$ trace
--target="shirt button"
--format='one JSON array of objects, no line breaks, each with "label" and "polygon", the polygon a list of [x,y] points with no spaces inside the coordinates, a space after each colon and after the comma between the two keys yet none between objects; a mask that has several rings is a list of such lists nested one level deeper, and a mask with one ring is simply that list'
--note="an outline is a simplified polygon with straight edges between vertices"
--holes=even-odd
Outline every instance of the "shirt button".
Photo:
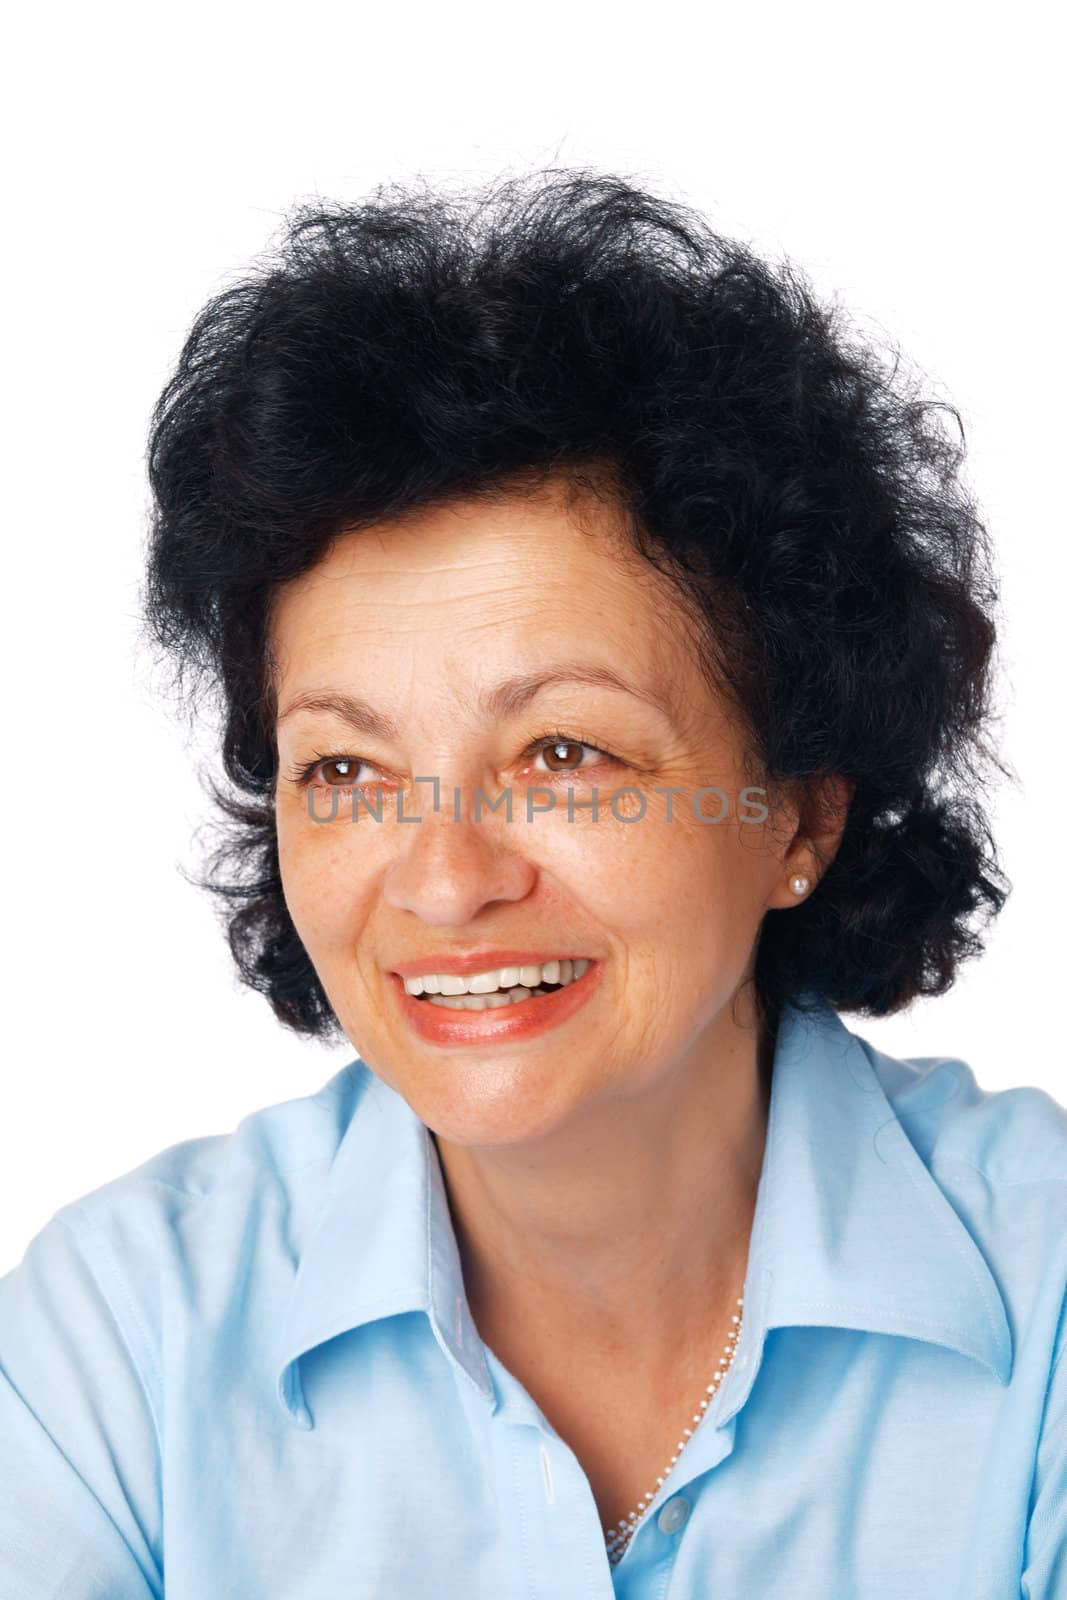
[{"label": "shirt button", "polygon": [[671,1534],[678,1532],[684,1525],[688,1518],[691,1510],[690,1502],[683,1495],[676,1495],[661,1510],[658,1517],[658,1526],[664,1533]]}]

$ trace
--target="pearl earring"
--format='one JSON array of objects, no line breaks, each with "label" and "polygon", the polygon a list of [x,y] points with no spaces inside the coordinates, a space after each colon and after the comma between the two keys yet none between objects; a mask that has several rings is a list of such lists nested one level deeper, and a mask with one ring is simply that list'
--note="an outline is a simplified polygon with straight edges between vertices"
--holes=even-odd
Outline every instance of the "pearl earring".
[{"label": "pearl earring", "polygon": [[800,875],[796,875],[790,881],[790,886],[793,892],[799,896],[805,894],[810,886],[810,881],[807,877]]}]

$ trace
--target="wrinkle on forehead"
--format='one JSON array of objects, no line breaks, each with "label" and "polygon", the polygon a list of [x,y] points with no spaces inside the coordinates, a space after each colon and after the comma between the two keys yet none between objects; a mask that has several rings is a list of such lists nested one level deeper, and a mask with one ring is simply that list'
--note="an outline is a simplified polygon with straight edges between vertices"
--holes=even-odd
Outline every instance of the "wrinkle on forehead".
[{"label": "wrinkle on forehead", "polygon": [[548,540],[541,534],[516,535],[510,529],[505,536],[512,548],[502,553],[487,543],[498,534],[479,535],[471,552],[449,558],[433,553],[431,539],[409,539],[410,559],[399,558],[396,547],[368,554],[364,532],[345,536],[315,568],[288,583],[278,597],[276,617],[310,608],[327,612],[342,605],[347,613],[369,614],[372,625],[386,609],[394,622],[436,625],[432,614],[436,608],[473,609],[482,621],[486,605],[495,608],[491,622],[519,619],[532,610],[565,607],[589,612],[588,585],[595,585],[597,603],[593,615],[605,616],[612,608],[604,603],[611,595],[631,621],[644,596],[629,577],[614,567],[610,556],[570,550],[566,540]]},{"label": "wrinkle on forehead", "polygon": [[641,674],[673,688],[681,700],[699,692],[691,620],[666,577],[620,543],[617,525],[604,515],[582,526],[550,500],[437,507],[395,523],[370,526],[339,534],[316,567],[288,583],[276,597],[272,629],[276,663],[309,631],[318,660],[388,647],[406,658],[402,671],[412,677],[420,670],[410,644],[449,642],[447,656],[432,669],[452,675],[476,658],[498,677],[518,661],[527,666],[550,666],[554,656],[596,652],[598,642],[608,656],[624,660],[631,675]]}]

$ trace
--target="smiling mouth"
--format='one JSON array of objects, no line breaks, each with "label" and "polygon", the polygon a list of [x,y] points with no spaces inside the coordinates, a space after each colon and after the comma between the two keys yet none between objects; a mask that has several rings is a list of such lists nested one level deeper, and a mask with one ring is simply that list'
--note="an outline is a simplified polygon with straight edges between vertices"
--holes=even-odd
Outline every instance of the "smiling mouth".
[{"label": "smiling mouth", "polygon": [[542,983],[532,989],[519,985],[507,990],[499,990],[487,995],[471,994],[452,996],[423,994],[411,998],[453,1010],[479,1010],[496,1009],[515,1004],[520,1004],[533,997],[552,993],[571,986],[578,980],[572,980],[570,984],[556,983]]}]

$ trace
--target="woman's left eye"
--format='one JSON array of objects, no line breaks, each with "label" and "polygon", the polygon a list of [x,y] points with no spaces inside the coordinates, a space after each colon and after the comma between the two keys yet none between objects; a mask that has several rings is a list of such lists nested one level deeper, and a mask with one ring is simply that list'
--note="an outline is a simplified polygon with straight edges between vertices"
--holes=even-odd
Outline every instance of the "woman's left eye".
[{"label": "woman's left eye", "polygon": [[[531,747],[528,753],[535,755],[543,754],[549,762],[548,771],[552,774],[565,774],[578,771],[585,765],[596,764],[580,761],[574,765],[566,765],[566,751],[590,752],[606,760],[614,759],[605,749],[563,734],[549,736],[538,741]],[[553,759],[561,762],[560,766],[551,766]]]}]

